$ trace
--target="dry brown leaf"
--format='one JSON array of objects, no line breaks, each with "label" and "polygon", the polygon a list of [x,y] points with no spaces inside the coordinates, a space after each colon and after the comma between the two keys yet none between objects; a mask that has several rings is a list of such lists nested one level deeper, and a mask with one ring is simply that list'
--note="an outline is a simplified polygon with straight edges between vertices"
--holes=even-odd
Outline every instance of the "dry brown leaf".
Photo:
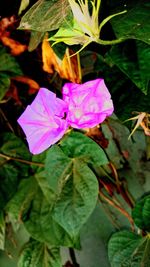
[{"label": "dry brown leaf", "polygon": [[102,128],[100,128],[96,126],[97,127],[89,128],[88,129],[88,130],[86,134],[86,135],[92,139],[103,148],[104,148],[104,149],[108,147],[109,142],[108,139],[106,139],[101,129]]},{"label": "dry brown leaf", "polygon": [[42,46],[42,54],[43,66],[43,70],[51,74],[53,74],[55,70],[58,74],[59,74],[61,78],[66,79],[72,82],[79,83],[81,82],[79,76],[78,64],[77,59],[77,55],[70,57],[69,58],[68,54],[70,55],[74,53],[69,50],[69,53],[66,52],[64,57],[63,60],[60,60],[55,53],[51,47],[46,37],[43,41]]},{"label": "dry brown leaf", "polygon": [[[61,66],[62,70],[62,78],[64,78],[76,83],[80,83],[81,81],[79,77],[79,72],[78,68],[77,55],[70,57],[66,54],[65,54],[64,58],[63,58]],[[69,55],[73,55],[71,54],[75,53],[70,50],[69,51]]]},{"label": "dry brown leaf", "polygon": [[10,98],[14,99],[16,104],[21,105],[22,105],[22,103],[20,99],[18,94],[18,90],[15,84],[13,83],[11,83],[10,87],[5,96],[7,97],[5,98]]},{"label": "dry brown leaf", "polygon": [[6,32],[7,28],[13,25],[15,21],[15,17],[13,16],[12,16],[8,18],[3,18],[0,22],[0,37],[4,35],[6,36],[7,35],[8,37],[9,33],[10,32]]},{"label": "dry brown leaf", "polygon": [[30,94],[34,94],[38,89],[39,91],[39,87],[40,88],[38,83],[35,81],[27,77],[23,76],[16,76],[18,77],[14,77],[11,79],[22,83],[23,83],[27,84],[29,87],[29,89],[28,93]]},{"label": "dry brown leaf", "polygon": [[28,48],[27,45],[24,45],[17,41],[13,39],[6,36],[1,36],[1,40],[4,45],[9,47],[10,49],[10,53],[15,56],[17,56],[24,52]]},{"label": "dry brown leaf", "polygon": [[37,89],[38,91],[40,87],[39,87],[38,83],[31,79],[27,77],[23,76],[19,76],[11,78],[11,83],[10,87],[6,93],[5,97],[7,98],[11,98],[10,97],[16,101],[14,102],[18,105],[22,105],[22,103],[20,99],[19,94],[18,86],[16,86],[15,81],[22,83],[23,83],[27,84],[29,88],[28,91],[29,94],[33,94],[37,92]]},{"label": "dry brown leaf", "polygon": [[3,44],[4,45],[10,48],[10,53],[15,56],[17,56],[24,52],[29,47],[26,45],[22,44],[19,42],[11,38],[10,35],[12,30],[15,30],[16,26],[15,25],[15,17],[13,16],[9,18],[3,18],[0,22],[0,39]]}]

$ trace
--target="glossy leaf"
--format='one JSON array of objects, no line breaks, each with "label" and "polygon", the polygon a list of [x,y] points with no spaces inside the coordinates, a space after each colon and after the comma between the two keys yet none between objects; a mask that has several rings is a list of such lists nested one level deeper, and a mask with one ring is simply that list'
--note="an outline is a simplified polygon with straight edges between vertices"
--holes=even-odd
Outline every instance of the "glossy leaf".
[{"label": "glossy leaf", "polygon": [[119,37],[135,39],[140,40],[148,44],[150,44],[150,37],[149,24],[147,23],[149,19],[150,4],[146,1],[145,0],[143,1],[136,1],[138,2],[132,4],[132,7],[130,7],[130,3],[126,5],[127,11],[128,12],[119,17],[119,22],[118,24],[118,19],[117,17],[112,19],[111,22],[116,35]]},{"label": "glossy leaf", "polygon": [[67,15],[70,9],[70,8],[69,4],[67,0],[54,0],[50,1],[44,0],[40,0],[34,4],[26,13],[21,20],[19,28],[22,29],[26,29],[33,30],[41,32],[52,31],[58,29]]},{"label": "glossy leaf", "polygon": [[143,93],[147,94],[149,87],[149,72],[148,70],[150,66],[150,50],[148,45],[144,43],[139,41],[133,42],[130,41],[121,45],[113,47],[110,52],[110,54],[109,54],[113,64],[114,64],[124,73],[128,76],[128,77]]},{"label": "glossy leaf", "polygon": [[38,242],[38,241],[32,239],[27,243],[26,243],[21,253],[18,264],[18,267],[27,267],[25,266],[32,267],[59,267],[63,266],[61,264],[59,248],[53,247],[49,247],[47,244]]},{"label": "glossy leaf", "polygon": [[141,229],[145,231],[146,231],[150,232],[150,195],[148,195],[146,196],[140,200],[136,202],[134,209],[132,210],[132,214],[135,224]]}]

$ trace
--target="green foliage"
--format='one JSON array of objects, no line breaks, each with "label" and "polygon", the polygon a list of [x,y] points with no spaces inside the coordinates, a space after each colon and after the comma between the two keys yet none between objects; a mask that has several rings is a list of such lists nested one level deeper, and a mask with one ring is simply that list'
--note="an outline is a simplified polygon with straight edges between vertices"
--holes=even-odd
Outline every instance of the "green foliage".
[{"label": "green foliage", "polygon": [[1,155],[0,160],[1,167],[0,170],[1,183],[0,198],[0,208],[2,209],[6,205],[8,201],[13,195],[16,192],[18,184],[20,178],[28,176],[29,166],[21,163],[16,162],[15,160],[11,160],[11,158],[20,158],[25,160],[29,160],[30,159],[30,155],[24,143],[12,133],[6,133],[2,135],[1,134],[1,138],[0,155]]},{"label": "green foliage", "polygon": [[[108,253],[110,262],[112,267],[120,267],[120,262],[122,267],[130,267],[132,266],[137,267],[141,266],[148,267],[150,264],[150,239],[149,234],[143,237],[142,236],[132,232],[125,230],[123,230],[112,235],[112,236],[109,241],[108,246]],[[135,224],[143,230],[145,231],[149,231],[150,227],[150,209],[149,207],[150,203],[150,199],[149,195],[147,195],[135,204],[135,206],[132,212],[132,214]]]},{"label": "green foliage", "polygon": [[0,99],[4,99],[3,98],[9,88],[10,84],[10,79],[8,75],[6,74],[0,73],[0,84],[1,88],[0,95]]},{"label": "green foliage", "polygon": [[145,231],[146,231],[150,232],[150,195],[147,195],[137,202],[132,212],[132,214],[135,224],[141,229]]},{"label": "green foliage", "polygon": [[6,92],[9,88],[10,84],[10,78],[16,76],[23,74],[20,68],[20,67],[15,58],[8,53],[7,53],[6,49],[1,46],[0,47],[0,101],[3,98],[6,93]]},{"label": "green foliage", "polygon": [[120,70],[128,76],[131,80],[143,93],[147,94],[149,87],[149,71],[148,71],[150,67],[150,50],[148,45],[144,43],[137,41],[136,42],[130,41],[114,47],[111,50],[109,54],[111,61],[111,63],[116,65]]},{"label": "green foliage", "polygon": [[119,266],[126,267],[132,267],[130,266],[138,267],[142,266],[147,267],[150,265],[150,241],[149,236],[147,236],[143,238],[140,236],[134,233],[125,230],[114,234],[111,238],[108,244],[108,249],[109,259],[112,267],[121,267]]},{"label": "green foliage", "polygon": [[96,205],[98,193],[98,186],[96,177],[90,167],[94,169],[94,165],[99,166],[106,164],[108,162],[104,152],[97,144],[87,137],[80,133],[76,132],[72,132],[62,140],[60,147],[56,145],[49,149],[46,155],[46,160],[42,155],[33,157],[37,162],[45,159],[45,169],[33,167],[33,170],[36,170],[35,176],[21,181],[18,191],[7,206],[7,211],[16,219],[21,218],[32,237],[42,242],[46,242],[50,244],[58,246],[59,245],[79,247],[78,240],[80,229],[87,220]]},{"label": "green foliage", "polygon": [[5,244],[5,222],[4,215],[1,211],[0,213],[0,249],[3,250],[4,250]]},{"label": "green foliage", "polygon": [[22,219],[24,223],[26,228],[32,237],[39,241],[48,243],[49,245],[58,246],[79,247],[78,242],[78,236],[76,236],[73,240],[71,237],[55,220],[52,215],[52,206],[47,200],[44,196],[40,188],[38,188],[28,208],[24,213]]},{"label": "green foliage", "polygon": [[[12,236],[11,224],[17,236],[20,224],[24,229],[26,239],[20,253],[18,267],[57,267],[66,266],[66,258],[70,260],[68,255],[62,253],[64,260],[60,261],[60,247],[74,248],[82,251],[76,251],[79,266],[85,267],[104,267],[108,266],[117,267],[150,267],[150,197],[148,193],[149,187],[149,162],[145,159],[149,149],[144,140],[144,133],[139,129],[130,141],[128,141],[129,131],[123,121],[134,116],[132,112],[143,112],[150,113],[150,98],[149,77],[150,57],[149,4],[146,0],[142,1],[131,0],[123,1],[85,1],[84,10],[80,10],[84,17],[80,16],[78,21],[78,12],[72,13],[68,0],[39,0],[31,6],[32,2],[21,0],[19,13],[30,6],[28,10],[21,19],[19,29],[29,30],[20,32],[17,36],[25,36],[23,43],[27,43],[29,32],[30,36],[28,51],[34,51],[43,39],[46,32],[50,39],[55,44],[52,48],[57,56],[62,59],[67,48],[71,47],[70,54],[81,51],[79,58],[69,57],[63,71],[77,74],[81,67],[82,81],[87,81],[97,78],[103,78],[111,94],[115,108],[114,115],[99,127],[89,130],[74,131],[70,129],[61,140],[46,151],[34,157],[29,153],[24,136],[16,125],[17,118],[34,97],[32,90],[32,83],[29,92],[21,82],[15,81],[9,98],[4,97],[11,84],[11,78],[19,75],[30,76],[42,86],[56,92],[61,97],[60,89],[65,81],[59,77],[56,72],[52,75],[42,71],[41,49],[40,45],[34,54],[26,52],[25,57],[21,55],[16,58],[10,55],[9,50],[0,46],[0,102],[2,111],[0,144],[0,249],[8,251],[7,243],[16,242]],[[120,230],[130,228],[133,218],[135,230]],[[145,127],[150,127],[149,121],[143,121]],[[36,62],[35,72],[33,72],[32,66],[32,62]],[[7,36],[13,38],[7,27],[6,30]],[[14,134],[10,132],[9,124],[13,126]],[[25,68],[23,74],[18,62]],[[98,24],[97,33],[92,25]],[[102,6],[96,10],[94,3]],[[49,54],[45,53],[49,64]],[[108,246],[109,266],[107,254],[107,242]],[[74,260],[72,256],[73,266],[77,265]],[[114,14],[118,12],[119,16],[114,18]],[[64,41],[63,45],[55,43]],[[26,67],[26,56],[29,61]],[[16,98],[21,101],[19,106]],[[149,145],[149,135],[146,141]],[[83,44],[84,52],[80,49]],[[136,198],[140,199],[134,204]],[[10,24],[10,28],[15,26]],[[128,11],[123,14],[124,10]],[[140,198],[145,193],[144,197]]]},{"label": "green foliage", "polygon": [[[78,234],[81,227],[86,221],[89,216],[95,207],[98,193],[98,188],[97,181],[95,176],[84,161],[85,160],[75,158],[71,159],[67,158],[62,152],[58,150],[53,147],[48,154],[48,157],[46,163],[46,167],[49,173],[49,187],[52,192],[53,203],[55,203],[53,211],[53,216],[56,222],[62,226],[72,237],[76,236]],[[49,200],[52,204],[52,200],[49,196]],[[55,161],[50,161],[52,157]],[[53,176],[50,171],[50,169],[54,174]],[[55,192],[55,198],[53,195]]]},{"label": "green foliage", "polygon": [[37,186],[37,184],[34,178],[32,177],[27,178],[29,179],[22,179],[20,183],[17,191],[13,198],[10,200],[6,207],[6,210],[11,218],[16,222],[22,219],[22,217],[24,213],[29,208],[30,204],[34,197],[36,192]]},{"label": "green foliage", "polygon": [[149,19],[150,4],[145,0],[143,1],[126,1],[128,2],[126,6],[127,10],[127,13],[126,13],[119,18],[119,24],[118,22],[118,18],[113,18],[111,21],[112,26],[114,31],[118,38],[119,37],[131,39],[135,39],[140,40],[148,44],[150,44],[150,37],[149,24],[147,23]]},{"label": "green foliage", "polygon": [[18,264],[18,267],[24,267],[28,266],[29,267],[47,267],[45,266],[52,267],[61,267],[61,265],[59,249],[54,247],[48,247],[47,244],[41,243],[37,241],[32,239],[25,245],[21,253]]}]

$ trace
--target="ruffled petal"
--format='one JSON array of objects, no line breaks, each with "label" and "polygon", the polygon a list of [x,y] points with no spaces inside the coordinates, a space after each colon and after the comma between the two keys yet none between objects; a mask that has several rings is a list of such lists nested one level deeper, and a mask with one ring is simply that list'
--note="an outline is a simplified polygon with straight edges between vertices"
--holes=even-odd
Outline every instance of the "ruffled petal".
[{"label": "ruffled petal", "polygon": [[111,96],[105,84],[103,79],[95,79],[97,80],[90,81],[83,84],[74,84],[68,83],[64,85],[63,90],[63,97],[64,101],[66,101],[68,105],[68,109],[67,120],[70,125],[75,128],[91,128],[103,122],[107,116],[110,116],[113,112],[114,109],[112,99],[111,101]]}]

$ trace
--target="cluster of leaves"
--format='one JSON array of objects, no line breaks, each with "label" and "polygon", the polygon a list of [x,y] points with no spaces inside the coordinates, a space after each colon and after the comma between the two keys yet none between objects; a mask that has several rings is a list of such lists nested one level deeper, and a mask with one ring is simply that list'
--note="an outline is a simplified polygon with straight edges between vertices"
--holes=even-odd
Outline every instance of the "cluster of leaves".
[{"label": "cluster of leaves", "polygon": [[124,267],[133,266],[137,267],[141,266],[148,267],[150,264],[150,233],[149,235],[150,227],[150,195],[147,195],[137,202],[132,212],[132,215],[135,223],[143,232],[143,236],[140,235],[136,233],[125,230],[118,232],[114,234],[113,235],[109,241],[108,247],[109,257],[112,267],[119,267],[120,265]]},{"label": "cluster of leaves", "polygon": [[[123,230],[112,235],[108,244],[108,256],[112,267],[127,266],[146,267],[150,265],[149,249],[150,245],[150,198],[148,194],[135,204],[126,187],[124,180],[117,173],[134,167],[135,159],[141,161],[136,145],[132,141],[127,145],[128,130],[115,118],[109,120],[100,129],[96,128],[87,133],[76,131],[72,131],[66,134],[59,144],[53,146],[45,152],[37,156],[32,156],[29,152],[25,141],[16,122],[18,116],[32,99],[32,95],[37,91],[40,86],[46,86],[60,95],[61,86],[65,79],[74,82],[81,82],[81,72],[83,82],[100,76],[104,78],[113,98],[115,109],[115,113],[121,121],[132,116],[132,112],[149,112],[150,108],[149,72],[150,52],[149,46],[150,40],[148,22],[150,4],[146,1],[102,1],[99,13],[99,22],[107,22],[109,17],[113,18],[100,30],[101,38],[107,42],[98,44],[94,42],[80,52],[80,61],[79,55],[68,58],[67,55],[77,53],[80,49],[79,44],[84,44],[75,28],[75,20],[68,0],[38,0],[28,9],[29,1],[22,0],[20,4],[19,15],[27,9],[21,20],[19,27],[29,37],[28,52],[25,52],[27,46],[23,46],[25,56],[16,57],[17,53],[12,52],[12,47],[14,43],[8,34],[9,28],[6,35],[1,29],[0,34],[1,43],[0,50],[0,110],[2,131],[0,141],[0,177],[1,181],[0,194],[0,249],[4,250],[9,236],[8,227],[11,223],[15,231],[21,224],[26,230],[28,240],[23,246],[18,263],[18,267],[35,267],[39,266],[58,267],[62,266],[60,254],[60,247],[80,249],[82,245],[81,230],[84,226],[95,209],[98,199],[106,204],[109,211],[113,209],[114,214],[110,216],[114,223],[119,212],[129,220],[123,219],[122,225],[126,227],[132,227],[132,231]],[[24,66],[28,57],[37,56],[37,62],[41,62],[41,52],[40,48],[42,48],[43,69],[37,70],[37,77],[28,71]],[[138,186],[138,180],[133,178],[132,190],[130,187],[133,198],[137,197],[133,187]],[[110,40],[124,40],[120,43],[113,45],[106,43]],[[49,47],[57,36],[61,44]],[[127,12],[116,17],[110,15],[123,11],[127,8]],[[20,81],[25,91],[18,90]],[[131,176],[139,175],[134,170]],[[132,182],[127,177],[128,187]],[[106,243],[111,232],[112,228],[107,235]],[[72,258],[75,267],[78,263]],[[120,228],[116,224],[113,230]],[[45,38],[50,37],[50,44]],[[30,90],[25,90],[27,84]],[[29,30],[31,32],[30,39],[28,34]],[[106,259],[105,266],[109,266]],[[97,267],[99,263],[92,263]],[[106,219],[102,218],[103,225]],[[20,44],[15,42],[15,47]],[[93,8],[89,4],[89,10]],[[39,53],[34,54],[33,50]],[[135,154],[131,154],[133,149]],[[136,224],[137,229],[133,229]],[[26,76],[30,73],[31,77]]]}]

